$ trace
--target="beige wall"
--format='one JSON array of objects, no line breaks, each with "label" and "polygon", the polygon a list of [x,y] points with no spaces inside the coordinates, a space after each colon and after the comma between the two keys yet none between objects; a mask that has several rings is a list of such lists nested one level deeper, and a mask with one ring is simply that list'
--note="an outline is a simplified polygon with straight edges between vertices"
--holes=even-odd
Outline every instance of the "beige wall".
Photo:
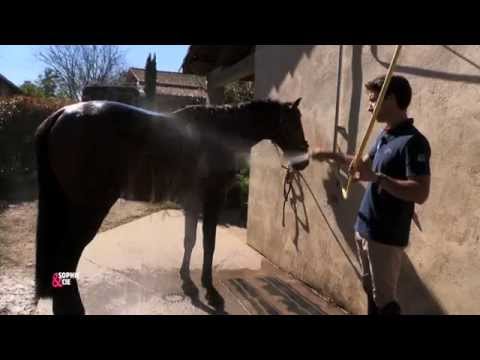
[{"label": "beige wall", "polygon": [[[432,149],[432,185],[430,197],[426,204],[416,207],[423,232],[412,224],[411,244],[407,251],[400,280],[400,299],[406,313],[480,314],[480,118],[480,46],[454,46],[427,45],[403,47],[396,72],[410,79],[414,95],[409,114],[416,119],[415,124],[429,139]],[[262,142],[252,150],[248,228],[248,243],[280,266],[354,313],[365,313],[366,303],[357,273],[358,265],[355,256],[352,228],[364,187],[356,184],[347,202],[341,198],[340,187],[346,179],[334,166],[324,163],[312,163],[295,184],[296,201],[287,203],[285,213],[286,227],[282,227],[283,189],[284,172],[275,148],[269,142]],[[271,97],[289,101],[303,96],[301,105],[305,134],[310,144],[333,148],[335,128],[337,89],[337,72],[340,45],[312,46],[258,46],[255,60],[256,98]],[[395,46],[343,45],[338,124],[346,130],[336,132],[339,148],[354,152],[363,137],[370,118],[363,83],[386,71]],[[381,128],[377,123],[369,146]]]}]

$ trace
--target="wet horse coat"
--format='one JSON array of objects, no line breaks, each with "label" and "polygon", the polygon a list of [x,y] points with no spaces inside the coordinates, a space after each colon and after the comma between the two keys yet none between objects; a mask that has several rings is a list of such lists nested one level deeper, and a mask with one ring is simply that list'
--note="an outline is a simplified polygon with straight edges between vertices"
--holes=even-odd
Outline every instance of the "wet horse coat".
[{"label": "wet horse coat", "polygon": [[[75,272],[82,251],[93,238],[112,205],[119,198],[144,201],[175,201],[185,209],[185,253],[181,269],[182,281],[190,283],[189,270],[190,258],[195,242],[196,227],[199,215],[203,214],[204,263],[202,273],[202,284],[207,290],[209,304],[221,307],[221,299],[213,286],[212,265],[218,216],[226,193],[238,170],[239,156],[248,153],[253,145],[268,138],[281,147],[286,154],[294,155],[308,151],[301,124],[298,106],[299,100],[295,103],[282,103],[274,101],[256,101],[235,106],[190,106],[170,114],[155,113],[116,102],[98,101],[80,103],[61,108],[42,123],[36,133],[36,140],[39,180],[39,209],[37,235],[36,296],[53,296],[53,313],[84,313],[76,282],[71,286],[55,289],[50,286],[54,272]],[[308,164],[308,160],[295,166],[301,170]]]}]

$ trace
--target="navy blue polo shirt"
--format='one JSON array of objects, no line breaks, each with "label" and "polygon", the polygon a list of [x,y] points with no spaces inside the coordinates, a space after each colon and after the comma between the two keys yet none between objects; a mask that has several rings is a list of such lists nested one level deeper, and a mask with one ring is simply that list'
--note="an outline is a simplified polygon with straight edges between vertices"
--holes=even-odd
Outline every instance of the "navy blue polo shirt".
[{"label": "navy blue polo shirt", "polygon": [[[413,119],[409,119],[391,130],[382,130],[369,154],[373,162],[373,171],[382,173],[395,179],[406,180],[410,176],[430,175],[430,167],[429,163],[431,152],[429,142],[413,125]],[[408,245],[411,222],[414,211],[414,203],[402,200],[390,194],[384,190],[379,191],[378,183],[369,183],[367,190],[362,200],[355,226],[355,230],[364,238],[384,244],[403,247]]]}]

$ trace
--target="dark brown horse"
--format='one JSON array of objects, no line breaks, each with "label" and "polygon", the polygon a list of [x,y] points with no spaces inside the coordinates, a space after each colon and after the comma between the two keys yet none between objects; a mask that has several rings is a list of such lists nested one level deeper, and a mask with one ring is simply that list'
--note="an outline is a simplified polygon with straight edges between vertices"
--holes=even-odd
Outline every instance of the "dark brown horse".
[{"label": "dark brown horse", "polygon": [[[269,139],[280,147],[286,156],[295,156],[308,153],[308,145],[304,137],[298,100],[294,103],[282,103],[275,101],[255,101],[234,106],[190,106],[170,114],[155,113],[119,103],[100,101],[83,102],[60,109],[42,123],[36,132],[36,146],[38,166],[39,194],[36,259],[36,297],[53,297],[53,314],[83,314],[84,310],[76,281],[72,279],[72,286],[52,287],[52,275],[57,272],[75,272],[82,251],[94,237],[107,213],[118,198],[146,201],[173,200],[185,209],[185,252],[180,272],[183,281],[190,281],[189,272],[190,259],[195,242],[196,227],[199,215],[203,214],[204,261],[201,281],[207,292],[206,298],[212,306],[219,303],[219,296],[212,283],[212,266],[218,217],[226,193],[236,175],[239,156],[249,152],[252,146],[264,139]],[[308,157],[292,166],[300,171],[308,165]]]}]

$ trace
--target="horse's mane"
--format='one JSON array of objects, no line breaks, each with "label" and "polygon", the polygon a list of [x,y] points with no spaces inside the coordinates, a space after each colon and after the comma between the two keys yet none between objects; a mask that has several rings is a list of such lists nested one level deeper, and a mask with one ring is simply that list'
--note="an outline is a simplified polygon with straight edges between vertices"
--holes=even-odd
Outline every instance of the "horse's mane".
[{"label": "horse's mane", "polygon": [[280,102],[276,100],[268,99],[261,99],[259,100],[255,100],[234,104],[212,105],[189,105],[174,112],[177,113],[181,112],[185,110],[193,110],[206,111],[212,113],[216,113],[233,112],[249,110],[251,111],[272,110],[272,108],[281,108],[287,104]]},{"label": "horse's mane", "polygon": [[226,122],[232,121],[235,122],[241,117],[249,116],[249,113],[266,113],[266,115],[278,112],[283,107],[288,105],[273,99],[261,99],[235,104],[213,105],[190,105],[173,112],[188,121],[192,121],[198,123],[203,123],[208,126],[219,127],[224,127]]}]

